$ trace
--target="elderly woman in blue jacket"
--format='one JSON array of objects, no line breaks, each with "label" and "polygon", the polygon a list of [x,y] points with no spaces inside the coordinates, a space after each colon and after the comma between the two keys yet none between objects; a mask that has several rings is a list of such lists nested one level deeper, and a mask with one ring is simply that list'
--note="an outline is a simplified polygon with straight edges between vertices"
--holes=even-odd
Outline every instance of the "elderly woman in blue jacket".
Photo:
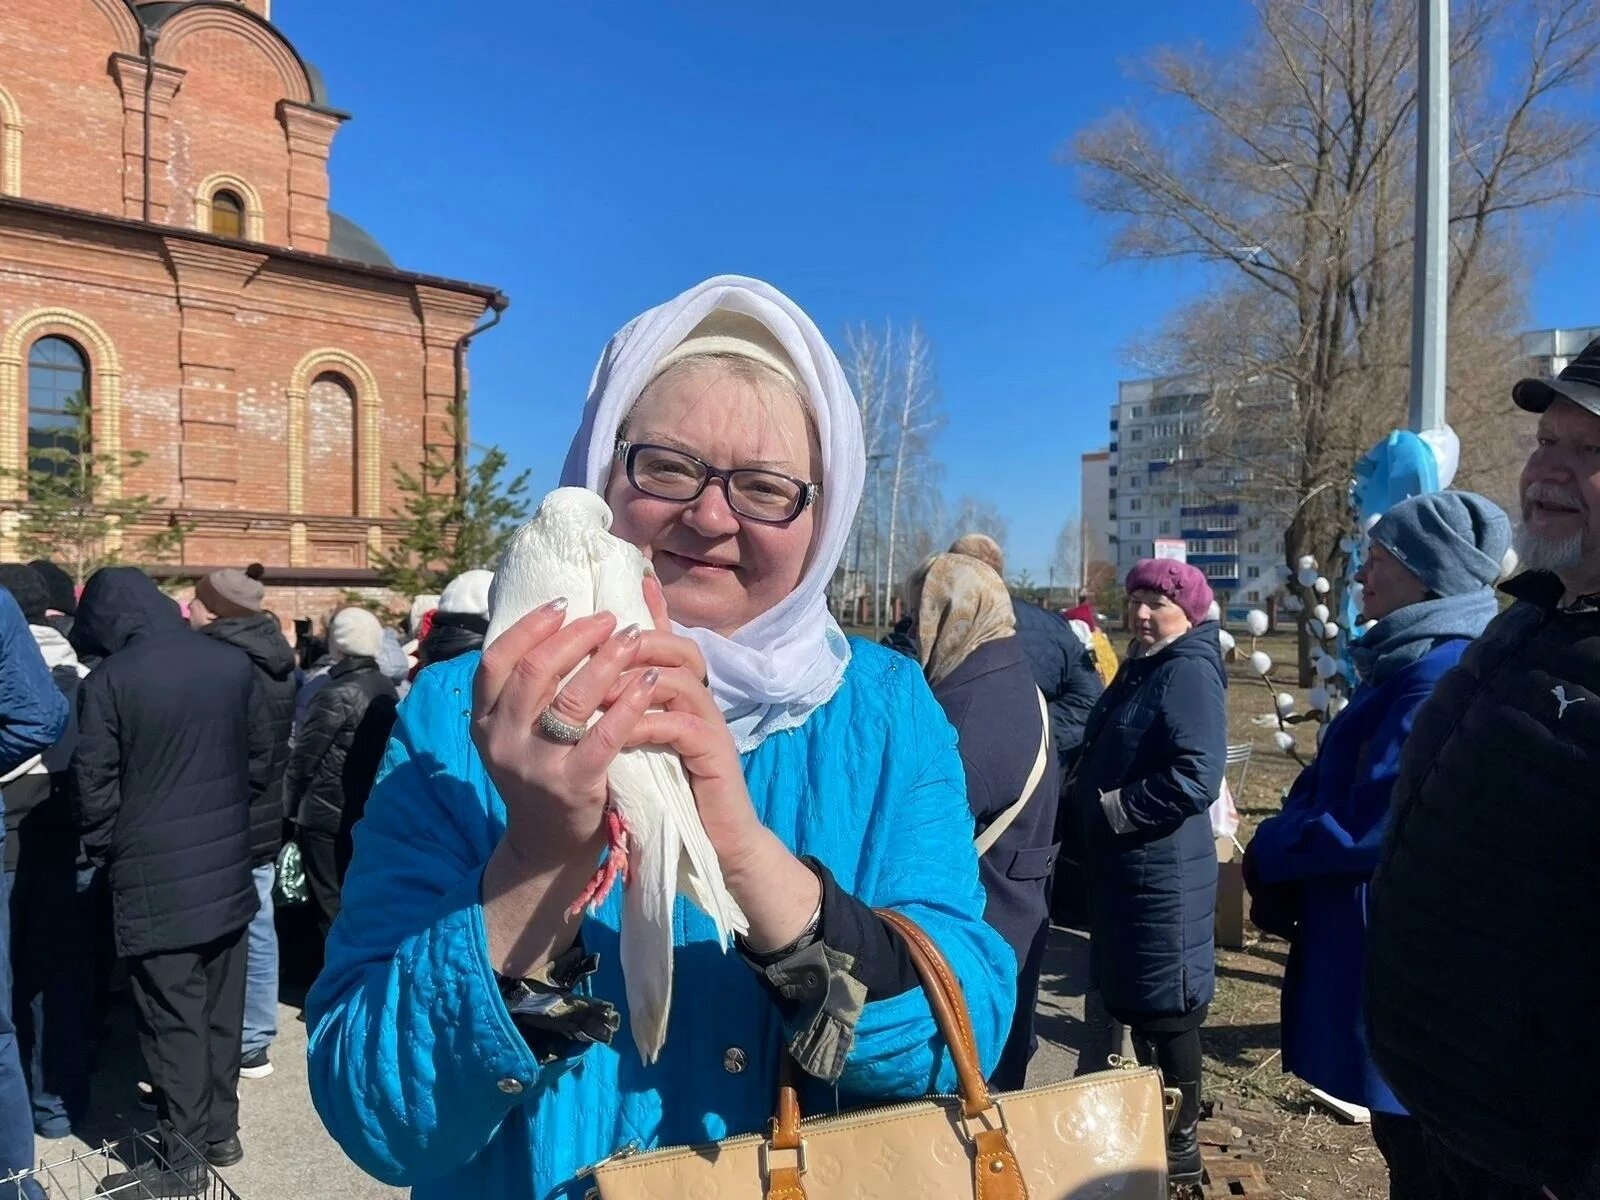
[{"label": "elderly woman in blue jacket", "polygon": [[1511,543],[1508,518],[1494,503],[1472,493],[1447,491],[1407,499],[1389,510],[1370,530],[1368,554],[1360,572],[1362,616],[1373,623],[1350,647],[1359,682],[1348,704],[1327,727],[1316,758],[1296,779],[1281,814],[1260,824],[1247,850],[1246,869],[1256,923],[1292,941],[1282,998],[1284,1068],[1340,1099],[1371,1109],[1373,1137],[1389,1165],[1393,1197],[1433,1196],[1421,1133],[1378,1075],[1364,1045],[1361,995],[1368,888],[1377,864],[1402,749],[1420,705],[1499,610],[1492,587]]},{"label": "elderly woman in blue jacket", "polygon": [[[1198,1182],[1201,1167],[1197,1136],[1201,1087],[1201,1051],[1198,1033],[1214,991],[1214,918],[1218,864],[1207,811],[1221,789],[1226,745],[1225,678],[1210,586],[1198,568],[1175,560],[1137,562],[1126,579],[1129,619],[1136,638],[1120,669],[1091,712],[1073,782],[1072,797],[1084,834],[1090,915],[1092,982],[1111,1017],[1129,1026],[1137,1058],[1160,1067],[1168,1084],[1183,1092],[1179,1113],[1168,1140],[1169,1178],[1177,1182]],[[1104,1065],[1082,1061],[1080,1071]]]},{"label": "elderly woman in blue jacket", "polygon": [[[872,909],[887,906],[913,917],[939,945],[965,986],[985,1070],[992,1069],[1011,1020],[1015,957],[987,924],[955,738],[912,660],[840,633],[823,595],[848,538],[866,470],[858,413],[839,362],[809,318],[788,298],[755,279],[714,278],[627,324],[603,352],[562,481],[602,493],[615,514],[613,529],[653,559],[658,629],[640,634],[601,614],[563,626],[559,604],[528,614],[491,647],[423,671],[403,707],[361,827],[324,970],[309,999],[311,1092],[325,1123],[358,1165],[419,1197],[582,1197],[581,1168],[625,1148],[699,1142],[761,1128],[772,1113],[781,1055],[788,1050],[829,1100],[913,1096],[954,1085],[954,1071],[906,953]],[[667,1042],[653,1065],[642,1063],[616,1009],[625,994],[618,961],[619,888],[591,915],[568,916],[605,843],[606,767],[620,745],[665,744],[680,754],[728,886],[750,923],[735,952],[723,953],[710,920],[680,897],[675,914],[676,973]],[[574,746],[540,731],[545,709],[578,728],[602,715]]]}]

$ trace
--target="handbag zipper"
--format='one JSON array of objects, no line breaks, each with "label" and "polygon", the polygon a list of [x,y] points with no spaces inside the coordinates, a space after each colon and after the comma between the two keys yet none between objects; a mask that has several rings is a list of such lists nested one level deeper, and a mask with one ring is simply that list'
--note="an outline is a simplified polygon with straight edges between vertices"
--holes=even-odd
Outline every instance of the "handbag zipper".
[{"label": "handbag zipper", "polygon": [[[703,1147],[714,1144],[727,1148],[761,1144],[768,1140],[764,1134],[752,1133],[708,1142],[673,1144],[642,1150],[637,1141],[631,1141],[608,1156],[578,1171],[575,1178],[582,1179],[593,1175],[601,1168],[621,1160],[648,1155],[652,1157],[697,1151]],[[829,1122],[845,1122],[869,1112],[874,1115],[896,1114],[941,1107],[948,1103],[960,1103],[961,1096],[950,1093],[930,1093],[913,1100],[882,1106],[875,1106],[838,1114],[819,1114],[801,1119],[801,1128],[817,1128]],[[1144,1069],[1138,1063],[1113,1056],[1108,1057],[1109,1069],[1078,1076],[1070,1080],[1004,1093],[1006,1098],[1021,1098],[1058,1089],[1065,1083],[1086,1083]]]}]

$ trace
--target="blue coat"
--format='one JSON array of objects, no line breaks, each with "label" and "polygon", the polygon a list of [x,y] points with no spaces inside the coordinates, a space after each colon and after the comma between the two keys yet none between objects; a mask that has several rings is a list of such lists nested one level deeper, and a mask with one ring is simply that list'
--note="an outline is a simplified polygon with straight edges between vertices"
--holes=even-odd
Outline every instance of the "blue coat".
[{"label": "blue coat", "polygon": [[[1154,655],[1127,658],[1091,713],[1075,777],[1072,802],[1083,827],[1090,902],[1091,969],[1108,1010],[1124,1021],[1187,1016],[1211,1000],[1214,990],[1214,918],[1217,878],[1216,850],[1207,811],[1221,790],[1226,749],[1225,677],[1216,622],[1208,620]],[[1117,789],[1133,831],[1118,834],[1109,822],[1099,797]]]},{"label": "blue coat", "polygon": [[8,773],[52,747],[65,733],[69,716],[67,701],[56,684],[21,611],[11,593],[0,588],[0,774]]},{"label": "blue coat", "polygon": [[[491,974],[479,895],[482,870],[504,830],[505,810],[468,735],[476,651],[422,672],[400,710],[383,769],[355,835],[355,852],[322,974],[308,999],[310,1085],[315,1105],[330,1132],[361,1167],[388,1184],[413,1187],[416,1200],[583,1196],[575,1172],[625,1145],[694,1143],[761,1128],[773,1112],[782,1027],[777,1008],[739,955],[719,951],[709,919],[679,898],[674,999],[666,1045],[655,1066],[642,1067],[625,1020],[612,1046],[591,1046],[573,1061],[540,1068],[510,1021]],[[837,694],[797,729],[774,734],[743,759],[758,815],[791,849],[818,857],[857,898],[912,915],[941,947],[965,987],[985,1071],[993,1067],[1011,1018],[1016,965],[1007,944],[987,925],[954,734],[914,663],[886,649],[853,639],[851,661]],[[846,1096],[887,1098],[954,1089],[954,1072],[920,989],[865,1005],[839,1087]],[[592,989],[624,1007],[617,934],[621,895],[615,891],[597,915],[585,918],[582,941],[601,961]],[[738,1075],[724,1069],[725,1051],[744,1049],[749,1065]],[[830,1089],[812,1099],[813,1110],[834,1104]]]},{"label": "blue coat", "polygon": [[1315,760],[1297,777],[1281,814],[1260,824],[1249,846],[1253,877],[1266,885],[1300,884],[1299,916],[1282,994],[1283,1061],[1286,1069],[1338,1098],[1386,1113],[1403,1114],[1405,1110],[1380,1078],[1369,1056],[1363,1026],[1362,986],[1368,891],[1388,824],[1391,795],[1398,774],[1401,753],[1417,711],[1441,677],[1457,663],[1469,642],[1464,638],[1445,642],[1378,685],[1358,687],[1344,711],[1328,726]]},{"label": "blue coat", "polygon": [[1036,684],[1046,700],[1052,727],[1052,738],[1063,782],[1077,759],[1088,716],[1103,690],[1090,650],[1079,640],[1064,617],[1029,602],[1013,598],[1017,637]]}]

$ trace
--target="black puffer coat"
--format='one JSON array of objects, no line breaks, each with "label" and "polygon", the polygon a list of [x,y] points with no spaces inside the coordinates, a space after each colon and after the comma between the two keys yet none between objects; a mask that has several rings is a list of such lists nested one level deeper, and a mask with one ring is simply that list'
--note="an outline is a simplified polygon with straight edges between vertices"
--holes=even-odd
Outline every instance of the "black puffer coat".
[{"label": "black puffer coat", "polygon": [[1089,650],[1076,636],[1064,618],[1029,602],[1013,598],[1016,632],[1034,680],[1046,700],[1052,728],[1051,735],[1063,784],[1076,762],[1089,715],[1104,689]]},{"label": "black puffer coat", "polygon": [[[1206,621],[1156,653],[1126,659],[1089,718],[1072,785],[1073,816],[1082,823],[1090,897],[1092,969],[1109,1011],[1124,1021],[1190,1016],[1210,1001],[1214,992],[1214,918],[1218,872],[1215,847],[1207,811],[1221,790],[1226,749],[1225,677],[1216,621]],[[1127,831],[1114,830],[1101,795],[1118,791]]]},{"label": "black puffer coat", "polygon": [[285,777],[285,799],[297,825],[333,836],[340,832],[347,797],[344,780],[346,760],[369,707],[380,696],[392,703],[398,698],[395,685],[380,672],[374,658],[350,657],[333,664],[326,681],[313,698],[296,735]]},{"label": "black puffer coat", "polygon": [[250,841],[252,866],[260,866],[273,861],[280,847],[285,816],[282,785],[289,754],[289,743],[298,686],[293,652],[273,616],[263,612],[247,616],[220,618],[203,627],[202,633],[242,650],[251,660],[258,699],[257,709],[267,726],[257,739],[265,752],[251,763]]},{"label": "black puffer coat", "polygon": [[1595,1006],[1600,984],[1600,609],[1561,610],[1562,583],[1552,575],[1529,571],[1503,587],[1520,601],[1492,622],[1420,708],[1403,750],[1382,857],[1369,894],[1365,993],[1369,1045],[1378,1068],[1400,1102],[1452,1151],[1531,1194],[1546,1186],[1558,1197],[1593,1195],[1573,1181],[1600,1170],[1600,1138],[1595,1090],[1600,1068]]},{"label": "black puffer coat", "polygon": [[75,816],[91,863],[109,866],[116,948],[125,957],[199,946],[243,929],[257,910],[258,898],[250,873],[249,834],[250,766],[254,731],[266,728],[263,716],[252,712],[254,692],[250,662],[240,651],[187,629],[175,604],[136,568],[106,568],[91,577],[78,606],[72,641],[79,653],[103,659],[78,689],[78,738],[70,768]]}]

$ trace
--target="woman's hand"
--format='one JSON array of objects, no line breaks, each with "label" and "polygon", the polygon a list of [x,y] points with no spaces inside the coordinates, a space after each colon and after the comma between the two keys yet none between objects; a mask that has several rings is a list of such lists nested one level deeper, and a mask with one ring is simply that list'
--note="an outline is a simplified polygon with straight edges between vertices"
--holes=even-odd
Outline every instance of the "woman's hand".
[{"label": "woman's hand", "polygon": [[[657,676],[650,671],[637,672],[577,744],[567,745],[550,738],[538,728],[540,714],[548,707],[562,722],[586,727],[621,676],[634,663],[643,640],[636,626],[616,633],[616,619],[606,612],[579,619],[562,628],[566,602],[556,601],[524,616],[485,651],[474,679],[471,736],[507,808],[507,837],[519,857],[537,873],[581,862],[591,869],[603,840],[601,828],[607,793],[607,769],[650,703]],[[562,682],[586,657],[590,659],[564,687]]]},{"label": "woman's hand", "polygon": [[743,776],[742,764],[729,729],[707,685],[705,661],[694,641],[673,632],[659,584],[651,575],[645,579],[645,597],[657,629],[643,633],[632,670],[619,677],[602,703],[604,707],[618,702],[646,668],[659,672],[651,703],[656,710],[645,714],[634,726],[626,744],[631,747],[654,745],[667,747],[678,754],[690,779],[702,823],[724,869],[744,859],[766,833],[757,818]]},{"label": "woman's hand", "polygon": [[[660,709],[645,713],[634,725],[627,746],[662,746],[677,752],[689,778],[703,826],[718,858],[727,887],[750,921],[749,944],[760,952],[791,943],[805,928],[820,902],[820,880],[759,821],[744,779],[742,764],[731,733],[707,685],[703,658],[693,641],[672,633],[664,599],[653,576],[645,580],[645,596],[657,629],[644,635],[635,666],[647,664],[659,673],[651,703]],[[614,684],[609,701],[625,696],[632,681],[625,675]]]}]

